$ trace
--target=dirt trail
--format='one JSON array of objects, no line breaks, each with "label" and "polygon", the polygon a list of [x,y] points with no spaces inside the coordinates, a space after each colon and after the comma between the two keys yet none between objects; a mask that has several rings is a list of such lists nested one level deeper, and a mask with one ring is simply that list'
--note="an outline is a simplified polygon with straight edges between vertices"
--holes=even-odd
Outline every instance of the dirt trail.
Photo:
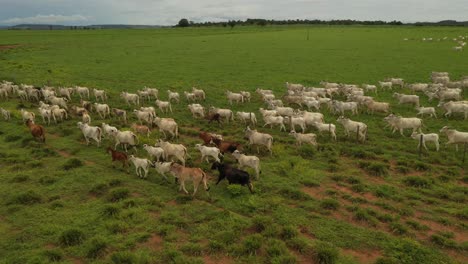
[{"label": "dirt trail", "polygon": [[7,45],[0,45],[0,51],[2,50],[6,50],[16,48],[20,46],[19,44],[11,44]]}]

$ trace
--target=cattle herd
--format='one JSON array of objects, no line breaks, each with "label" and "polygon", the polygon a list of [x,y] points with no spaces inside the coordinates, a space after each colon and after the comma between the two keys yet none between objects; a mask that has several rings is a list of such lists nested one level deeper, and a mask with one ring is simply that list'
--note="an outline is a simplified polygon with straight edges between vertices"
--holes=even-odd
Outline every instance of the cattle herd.
[{"label": "cattle herd", "polygon": [[[459,35],[458,37],[450,38],[446,36],[442,38],[425,37],[421,38],[421,41],[424,42],[431,42],[435,41],[439,42],[444,41],[452,41],[454,42],[456,46],[454,46],[453,45],[452,50],[457,51],[463,51],[463,50],[467,43],[466,42],[467,38],[468,40],[468,36],[463,36]],[[404,42],[405,41],[411,40],[408,38],[404,38]]]},{"label": "cattle herd", "polygon": [[[52,119],[56,124],[70,118],[78,119],[77,126],[81,131],[88,146],[93,140],[99,147],[103,138],[114,141],[115,146],[107,148],[107,152],[112,155],[112,162],[119,161],[127,171],[130,163],[134,165],[137,176],[146,178],[151,167],[167,179],[166,174],[173,175],[179,183],[180,189],[187,193],[184,181],[194,181],[194,196],[199,185],[203,183],[205,190],[209,189],[205,172],[199,168],[185,167],[186,160],[189,155],[187,147],[181,144],[171,143],[167,139],[177,140],[179,136],[179,125],[173,118],[159,117],[154,106],[140,107],[140,104],[154,104],[161,113],[168,114],[173,112],[172,103],[181,104],[179,92],[167,90],[168,101],[159,100],[159,89],[146,87],[136,93],[121,92],[120,97],[126,105],[136,107],[130,117],[124,109],[110,107],[107,103],[107,91],[78,86],[71,88],[35,87],[34,86],[3,81],[0,85],[0,99],[5,100],[16,98],[23,102],[28,101],[38,105],[37,112],[20,109],[21,120],[27,125],[33,136],[41,142],[45,142],[46,133],[44,127],[36,123],[36,113],[41,115],[43,125],[50,125]],[[418,147],[422,146],[427,149],[426,142],[433,142],[439,152],[439,135],[436,133],[422,134],[423,120],[416,116],[437,118],[436,107],[424,107],[420,105],[420,96],[425,95],[429,101],[439,100],[438,107],[444,111],[444,117],[459,115],[465,121],[468,117],[468,101],[463,100],[463,89],[468,88],[468,75],[456,81],[451,80],[447,72],[432,72],[431,77],[432,82],[407,84],[400,78],[389,78],[375,85],[369,84],[360,85],[324,82],[320,82],[321,87],[308,87],[295,83],[285,83],[285,94],[279,99],[272,91],[258,88],[254,91],[264,104],[258,111],[263,120],[263,127],[279,127],[279,131],[286,131],[289,125],[289,135],[295,139],[298,145],[306,144],[317,145],[317,137],[315,133],[307,133],[308,129],[313,128],[320,133],[328,133],[331,140],[336,141],[337,125],[330,123],[324,123],[324,115],[319,111],[325,107],[332,113],[339,115],[335,123],[342,125],[346,137],[354,137],[362,143],[367,139],[368,127],[364,122],[345,117],[346,114],[358,117],[360,112],[365,111],[370,114],[381,112],[387,115],[384,120],[393,132],[399,131],[402,136],[407,128],[412,130],[411,137],[418,140]],[[201,154],[201,161],[213,162],[211,169],[220,171],[217,183],[225,178],[231,184],[240,184],[247,187],[253,193],[253,187],[249,173],[241,169],[249,168],[253,170],[258,180],[260,173],[260,161],[259,157],[242,153],[241,143],[224,140],[222,136],[214,133],[200,132],[199,137],[203,142],[194,146]],[[244,136],[250,147],[255,146],[257,155],[262,147],[272,155],[273,135],[255,130],[258,125],[256,113],[239,111],[235,115],[232,110],[213,107],[206,108],[202,104],[207,96],[204,90],[194,88],[183,93],[193,118],[224,123],[229,123],[237,119],[245,125]],[[407,104],[415,107],[415,117],[403,117],[392,113],[390,103],[377,101],[371,96],[385,90],[402,89],[408,87],[412,94],[405,94],[395,90],[393,96],[399,104]],[[139,142],[139,135],[149,137],[152,127],[157,127],[164,140],[159,138],[153,146],[144,143],[143,147],[150,159],[126,154],[131,147],[136,155]],[[468,133],[445,126],[439,130],[448,138],[447,144],[461,145],[468,143]],[[226,91],[225,95],[230,105],[250,103],[253,95],[247,91],[236,92]],[[117,122],[126,126],[132,117],[137,123],[131,123],[131,130],[123,131],[114,126],[104,123],[99,126],[91,125],[93,118],[105,119],[110,117]],[[224,162],[223,157],[228,154],[239,162],[237,169]],[[7,122],[12,118],[11,111],[0,107],[0,113]],[[90,101],[93,94],[95,103]],[[346,98],[343,102],[337,98]],[[301,133],[295,131],[298,126]],[[123,151],[117,151],[119,145]]]}]

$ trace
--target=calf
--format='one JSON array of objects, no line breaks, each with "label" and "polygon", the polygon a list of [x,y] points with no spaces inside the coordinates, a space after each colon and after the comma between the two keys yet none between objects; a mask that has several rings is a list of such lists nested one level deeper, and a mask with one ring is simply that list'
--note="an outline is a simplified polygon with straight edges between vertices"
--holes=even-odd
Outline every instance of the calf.
[{"label": "calf", "polygon": [[201,155],[201,160],[202,162],[205,157],[206,162],[209,163],[208,157],[210,156],[214,158],[216,162],[220,162],[220,157],[222,157],[222,155],[220,151],[221,150],[216,147],[210,147],[204,146],[200,144],[196,144],[195,147],[196,148],[199,150],[202,156]]},{"label": "calf", "polygon": [[239,184],[243,186],[247,185],[251,193],[253,193],[253,186],[250,179],[250,175],[245,171],[235,168],[227,164],[216,162],[212,165],[211,169],[213,170],[217,169],[219,172],[219,177],[217,182],[216,185],[218,185],[220,181],[224,179],[225,178],[227,179],[229,184]]},{"label": "calf", "polygon": [[300,146],[303,144],[301,143],[307,143],[316,146],[317,144],[316,139],[316,135],[313,133],[305,133],[307,134],[299,133],[295,133],[297,132],[293,130],[288,134],[291,135],[296,139],[296,144]]},{"label": "calf", "polygon": [[146,144],[144,144],[143,147],[148,153],[151,159],[157,158],[156,159],[156,160],[158,163],[160,159],[163,160],[164,156],[164,149],[163,149],[160,147],[156,147],[150,146]]},{"label": "calf", "polygon": [[88,124],[80,122],[77,122],[77,126],[79,127],[82,132],[85,138],[86,144],[89,145],[89,140],[90,138],[96,141],[98,148],[100,145],[102,132],[101,128],[100,128],[96,126],[89,126]]},{"label": "calf", "polygon": [[195,196],[195,195],[199,186],[202,181],[206,191],[209,191],[209,188],[207,184],[207,176],[202,169],[198,168],[188,168],[176,163],[173,163],[170,168],[170,172],[178,179],[180,186],[179,191],[183,190],[187,195],[188,192],[185,187],[185,181],[193,181],[194,187],[194,191],[191,197]]},{"label": "calf", "polygon": [[128,158],[126,154],[122,152],[118,151],[115,150],[110,147],[109,146],[106,150],[107,153],[111,154],[112,158],[112,162],[118,161],[122,162],[123,168],[127,170],[128,173]]},{"label": "calf", "polygon": [[439,135],[435,133],[424,134],[422,133],[413,132],[411,135],[411,137],[419,142],[417,148],[419,149],[421,145],[428,151],[428,150],[425,143],[428,142],[434,142],[434,143],[436,147],[436,151],[439,151]]},{"label": "calf", "polygon": [[[152,162],[147,159],[134,157],[134,155],[130,155],[129,159],[130,163],[131,161],[135,167],[136,173],[140,178],[146,178],[150,167],[151,166],[153,165]],[[142,173],[140,170],[141,168],[143,171]],[[144,171],[144,176],[143,174]]]},{"label": "calf", "polygon": [[44,128],[40,125],[36,125],[32,120],[28,119],[26,122],[26,124],[30,131],[33,137],[44,143],[45,143],[45,132]]},{"label": "calf", "polygon": [[250,167],[254,169],[256,173],[256,179],[260,178],[259,177],[260,171],[260,160],[258,157],[254,156],[248,156],[244,154],[243,154],[237,150],[236,150],[232,153],[235,158],[236,158],[239,163],[239,164],[238,168],[241,169],[244,167]]}]

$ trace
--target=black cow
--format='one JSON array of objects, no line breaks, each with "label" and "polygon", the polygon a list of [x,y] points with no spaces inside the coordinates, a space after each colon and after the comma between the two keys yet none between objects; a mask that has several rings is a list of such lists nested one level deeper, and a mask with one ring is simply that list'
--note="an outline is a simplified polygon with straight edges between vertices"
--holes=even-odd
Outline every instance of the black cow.
[{"label": "black cow", "polygon": [[247,172],[233,167],[228,164],[221,163],[217,162],[213,163],[213,164],[211,168],[212,170],[217,169],[219,172],[219,177],[216,186],[222,179],[226,178],[228,180],[229,184],[239,184],[243,186],[247,185],[251,193],[253,193],[253,186],[250,180],[250,176]]}]

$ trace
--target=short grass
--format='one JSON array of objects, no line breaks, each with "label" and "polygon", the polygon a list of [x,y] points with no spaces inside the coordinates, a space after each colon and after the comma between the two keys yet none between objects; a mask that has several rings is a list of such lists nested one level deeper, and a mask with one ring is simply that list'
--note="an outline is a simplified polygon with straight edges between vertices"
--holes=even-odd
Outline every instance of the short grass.
[{"label": "short grass", "polygon": [[[368,115],[364,112],[353,118],[369,124],[369,140],[362,145],[346,138],[338,125],[338,142],[332,142],[326,134],[318,137],[320,148],[293,147],[294,141],[282,131],[258,128],[274,135],[273,156],[261,153],[262,175],[254,182],[256,193],[251,195],[246,188],[227,187],[225,183],[213,187],[217,173],[209,170],[209,165],[201,162],[193,144],[199,143],[198,130],[218,132],[228,139],[246,144],[242,132],[245,127],[237,122],[220,126],[191,118],[184,100],[174,107],[174,117],[182,128],[180,142],[187,146],[192,156],[187,165],[203,167],[209,174],[212,187],[209,194],[201,190],[194,200],[179,192],[173,181],[167,182],[152,170],[147,180],[138,179],[132,170],[128,175],[119,167],[113,168],[103,148],[112,142],[106,140],[101,148],[86,146],[74,120],[47,127],[47,142],[45,146],[34,141],[19,118],[19,108],[36,110],[37,105],[11,98],[0,105],[13,111],[14,119],[9,122],[0,121],[0,254],[2,263],[42,263],[51,262],[74,263],[308,263],[466,263],[468,213],[466,209],[467,180],[466,165],[461,164],[462,152],[455,153],[452,146],[436,153],[433,146],[419,158],[415,140],[384,130],[383,114]],[[283,94],[285,80],[316,87],[321,80],[349,83],[374,83],[387,77],[398,76],[410,82],[427,82],[431,71],[449,71],[454,80],[468,73],[467,52],[453,52],[449,41],[426,43],[414,40],[404,42],[402,38],[451,37],[468,34],[465,28],[386,27],[237,27],[232,30],[223,28],[75,31],[0,31],[0,44],[20,44],[16,49],[0,50],[0,79],[37,85],[80,85],[105,89],[111,94],[109,105],[130,110],[117,96],[120,91],[135,91],[146,85],[158,87],[164,100],[167,88],[183,92],[194,86],[205,89],[208,95],[205,106],[229,107],[224,95],[225,89],[254,91],[258,87],[273,89],[278,97]],[[453,118],[424,119],[425,131],[436,132],[446,124],[468,132],[468,123],[458,116]],[[412,107],[398,106],[388,90],[375,96],[380,101],[390,101],[394,112],[406,116],[415,116]],[[231,107],[235,110],[257,111],[263,104],[255,94],[251,103]],[[126,128],[115,120],[101,120],[93,114],[93,124],[105,122]],[[154,143],[161,135],[154,131],[149,139],[140,138],[142,143]],[[336,117],[323,110],[327,122],[335,122]],[[422,95],[422,105],[436,106]],[[226,162],[235,162],[228,154]],[[73,103],[80,101],[75,95]]]}]

